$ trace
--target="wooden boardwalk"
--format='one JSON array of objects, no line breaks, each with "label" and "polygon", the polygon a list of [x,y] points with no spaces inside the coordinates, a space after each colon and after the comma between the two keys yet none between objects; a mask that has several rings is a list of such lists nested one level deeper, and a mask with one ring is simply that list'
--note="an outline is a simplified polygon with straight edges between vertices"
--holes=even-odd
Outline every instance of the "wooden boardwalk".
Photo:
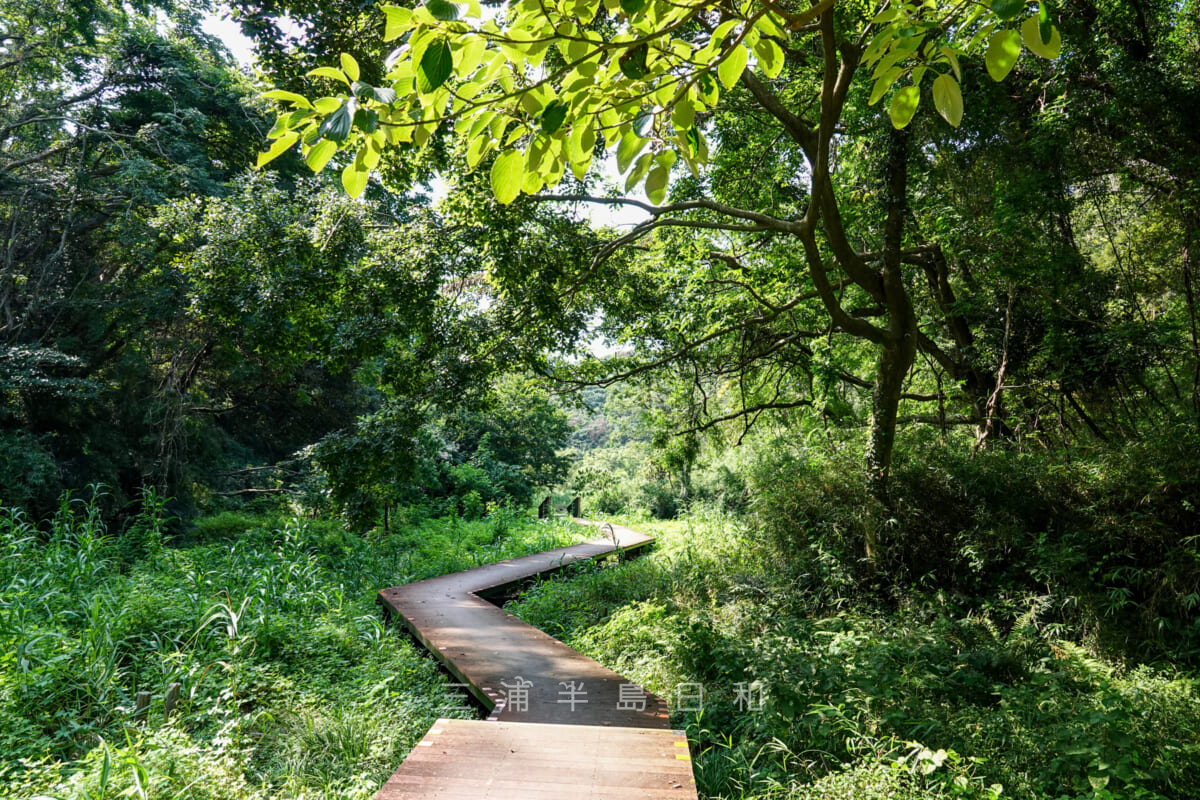
[{"label": "wooden boardwalk", "polygon": [[696,798],[686,738],[670,730],[666,702],[483,599],[577,561],[648,547],[654,538],[614,525],[612,536],[381,591],[380,600],[491,713],[487,722],[439,719],[379,793],[376,800],[431,798],[488,798],[492,800],[669,798]]},{"label": "wooden boardwalk", "polygon": [[696,795],[686,737],[668,730],[439,719],[377,795],[375,800],[409,800],[413,798],[436,798],[448,800],[625,800],[648,797],[653,800],[695,800]]}]

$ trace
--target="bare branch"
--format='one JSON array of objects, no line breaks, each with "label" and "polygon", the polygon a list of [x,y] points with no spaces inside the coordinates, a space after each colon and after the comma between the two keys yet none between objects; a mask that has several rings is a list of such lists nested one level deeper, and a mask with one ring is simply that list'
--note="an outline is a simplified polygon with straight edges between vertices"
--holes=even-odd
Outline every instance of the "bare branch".
[{"label": "bare branch", "polygon": [[741,77],[742,82],[755,98],[761,107],[778,120],[788,134],[804,151],[810,161],[815,161],[816,133],[807,121],[792,113],[776,95],[750,70],[746,70]]},{"label": "bare branch", "polygon": [[779,410],[814,405],[810,398],[805,400],[763,403],[747,407],[723,416],[714,418],[693,427],[677,431],[676,435],[699,432],[709,429],[721,423],[753,415],[756,417],[764,411],[769,410]]},{"label": "bare branch", "polygon": [[[806,299],[811,299],[811,294],[802,294],[794,297],[779,307],[777,311],[766,315],[745,319],[708,334],[692,342],[688,343],[667,355],[620,373],[592,381],[557,379],[561,382],[581,386],[591,385],[605,387],[668,364],[686,355],[708,342],[755,324],[762,324],[773,320]],[[825,332],[801,331],[783,339],[782,344],[801,338],[819,338]],[[782,342],[775,342],[771,352],[780,348]]]},{"label": "bare branch", "polygon": [[796,234],[801,230],[801,223],[776,217],[770,215],[709,200],[691,200],[657,206],[636,199],[620,197],[604,197],[589,195],[533,195],[529,198],[536,201],[561,202],[583,202],[610,205],[629,205],[642,209],[656,218],[685,211],[698,210],[706,210],[727,216],[752,222],[767,229]]},{"label": "bare branch", "polygon": [[572,292],[610,257],[618,250],[637,241],[659,227],[680,227],[754,233],[767,231],[767,228],[759,225],[749,225],[698,220],[685,220],[674,218],[655,218],[641,223],[628,233],[610,241],[601,247],[594,259],[590,268],[571,289]]},{"label": "bare branch", "polygon": [[70,149],[76,144],[72,141],[60,145],[51,147],[29,156],[0,165],[0,173],[14,171],[30,164],[45,160]]},{"label": "bare branch", "polygon": [[959,415],[943,417],[939,415],[911,415],[897,418],[897,424],[909,424],[914,423],[940,425],[976,425],[979,421],[971,417]]}]

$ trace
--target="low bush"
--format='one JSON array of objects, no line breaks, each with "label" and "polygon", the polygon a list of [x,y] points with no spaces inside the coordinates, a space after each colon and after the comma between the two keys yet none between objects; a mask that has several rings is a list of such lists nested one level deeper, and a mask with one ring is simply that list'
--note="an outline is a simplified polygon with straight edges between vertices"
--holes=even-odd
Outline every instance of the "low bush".
[{"label": "low bush", "polygon": [[1052,452],[1017,452],[999,446],[978,452],[917,442],[897,456],[888,507],[871,496],[853,456],[840,456],[838,450],[770,449],[749,476],[753,497],[751,523],[754,533],[803,584],[830,604],[849,596],[896,604],[912,594],[939,590],[964,613],[1001,610],[1018,615],[1030,596],[1045,596],[1044,623],[1086,633],[1109,650],[1144,660],[1166,659],[1195,665],[1200,657],[1200,509],[1200,435],[1182,431],[1172,436],[1117,448]]}]

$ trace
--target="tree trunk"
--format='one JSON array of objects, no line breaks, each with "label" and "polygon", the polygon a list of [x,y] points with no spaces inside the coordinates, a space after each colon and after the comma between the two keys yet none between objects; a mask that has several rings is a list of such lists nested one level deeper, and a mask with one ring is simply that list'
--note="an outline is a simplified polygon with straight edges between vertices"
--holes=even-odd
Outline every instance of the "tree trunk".
[{"label": "tree trunk", "polygon": [[[883,249],[882,285],[888,316],[886,336],[880,347],[875,384],[872,395],[872,411],[866,460],[869,486],[874,496],[886,506],[890,506],[888,487],[895,439],[898,409],[905,379],[915,360],[917,344],[917,320],[904,280],[902,269],[902,251],[906,205],[908,140],[907,130],[893,130],[890,135],[887,169],[887,217]],[[867,548],[869,557],[879,543],[868,540]]]},{"label": "tree trunk", "polygon": [[1182,254],[1182,272],[1191,338],[1193,363],[1192,386],[1191,394],[1193,411],[1200,423],[1200,325],[1197,318],[1197,294],[1192,267],[1192,256],[1194,239],[1193,232],[1195,228],[1188,219],[1185,223],[1184,246]]},{"label": "tree trunk", "polygon": [[888,489],[895,439],[899,404],[905,379],[913,364],[916,350],[913,337],[902,337],[899,342],[881,348],[877,364],[876,379],[872,394],[872,411],[869,427],[869,438],[866,456],[869,486],[873,495],[886,506],[890,505]]}]

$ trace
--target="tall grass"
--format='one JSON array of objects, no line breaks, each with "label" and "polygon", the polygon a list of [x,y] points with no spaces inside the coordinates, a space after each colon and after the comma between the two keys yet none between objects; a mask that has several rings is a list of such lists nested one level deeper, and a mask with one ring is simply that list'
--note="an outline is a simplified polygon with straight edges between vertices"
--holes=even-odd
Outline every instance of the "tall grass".
[{"label": "tall grass", "polygon": [[[426,520],[387,536],[355,537],[331,522],[229,515],[199,524],[182,547],[165,542],[161,503],[151,494],[141,515],[117,535],[106,528],[96,503],[65,499],[56,516],[37,525],[16,510],[0,510],[0,797],[147,798],[370,797],[437,716],[464,713],[449,681],[419,647],[385,625],[374,598],[384,587],[562,545],[578,535],[561,523],[538,524],[507,513],[483,521]],[[164,698],[172,684],[179,684],[178,701],[168,718]],[[150,707],[139,714],[138,694],[150,695]]]}]

